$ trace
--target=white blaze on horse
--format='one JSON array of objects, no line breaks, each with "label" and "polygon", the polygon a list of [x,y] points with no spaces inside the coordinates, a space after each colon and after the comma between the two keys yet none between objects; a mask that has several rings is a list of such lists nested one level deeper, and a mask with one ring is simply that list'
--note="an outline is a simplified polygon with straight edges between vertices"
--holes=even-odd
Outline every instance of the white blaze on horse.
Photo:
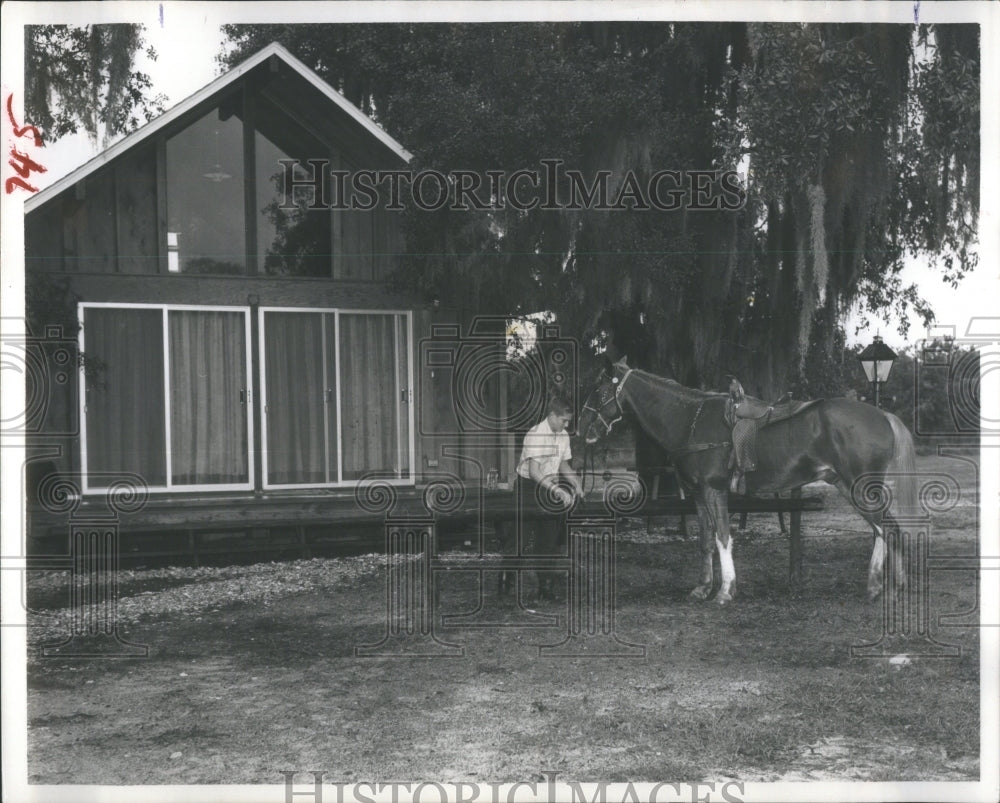
[{"label": "white blaze on horse", "polygon": [[718,550],[722,582],[714,598],[722,605],[733,599],[736,577],[728,502],[733,473],[734,424],[738,418],[760,418],[755,424],[755,466],[739,478],[747,494],[774,493],[796,489],[819,480],[834,485],[874,530],[875,538],[869,566],[868,591],[872,600],[882,592],[883,562],[890,559],[899,589],[906,580],[902,557],[893,539],[885,537],[893,518],[914,513],[917,503],[914,449],[911,435],[899,419],[868,404],[844,398],[771,406],[750,397],[735,396],[689,389],[672,380],[629,367],[623,358],[604,374],[584,406],[578,427],[588,445],[606,436],[627,411],[642,430],[666,451],[680,478],[695,500],[701,532],[702,569],[700,582],[690,594],[697,599],[709,598],[713,585],[713,551]]}]

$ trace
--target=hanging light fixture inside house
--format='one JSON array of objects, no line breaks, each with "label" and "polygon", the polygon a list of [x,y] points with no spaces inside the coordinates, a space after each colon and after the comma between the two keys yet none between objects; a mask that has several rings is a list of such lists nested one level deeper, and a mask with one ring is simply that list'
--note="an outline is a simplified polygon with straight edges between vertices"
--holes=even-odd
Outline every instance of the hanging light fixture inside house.
[{"label": "hanging light fixture inside house", "polygon": [[215,133],[216,157],[216,163],[210,171],[203,173],[203,177],[214,183],[220,183],[232,177],[231,175],[225,172],[221,165],[221,155],[219,141],[219,132],[216,128]]}]

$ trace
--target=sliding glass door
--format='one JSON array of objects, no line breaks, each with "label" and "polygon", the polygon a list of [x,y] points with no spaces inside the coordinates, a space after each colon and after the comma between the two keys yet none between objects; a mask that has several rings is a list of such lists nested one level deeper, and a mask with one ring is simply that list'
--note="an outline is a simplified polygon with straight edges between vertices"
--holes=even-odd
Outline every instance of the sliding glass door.
[{"label": "sliding glass door", "polygon": [[336,481],[336,454],[335,427],[331,428],[328,421],[335,374],[335,353],[329,325],[323,313],[266,312],[262,330],[265,376],[265,417],[266,421],[265,478],[269,486],[318,485]]},{"label": "sliding glass door", "polygon": [[[80,304],[80,345],[85,365],[81,398],[82,458],[86,490],[106,488],[124,473],[140,475],[151,491],[248,490],[254,487],[254,451],[249,308],[87,303]],[[268,308],[259,312],[259,358],[263,405],[261,420],[263,487],[267,489],[350,486],[371,471],[398,483],[413,482],[411,347],[410,314],[401,312]]]},{"label": "sliding glass door", "polygon": [[250,474],[248,447],[246,315],[242,312],[214,311],[168,310],[168,347],[170,371],[170,450],[171,484],[175,486],[210,486],[247,484]]},{"label": "sliding glass door", "polygon": [[252,488],[252,461],[249,408],[252,396],[249,381],[249,309],[100,304],[82,304],[81,309],[81,347],[85,366],[81,417],[83,433],[82,461],[87,489],[107,487],[122,472],[138,474],[152,490],[204,490],[247,489]]},{"label": "sliding glass door", "polygon": [[165,486],[167,476],[166,449],[166,415],[163,322],[163,310],[156,309],[85,308],[82,312],[82,327],[85,382],[82,405],[84,471],[91,487],[106,487],[113,482],[114,475],[125,472],[140,475],[149,487]]},{"label": "sliding glass door", "polygon": [[350,485],[369,472],[378,472],[387,478],[406,482],[411,479],[411,408],[409,372],[409,317],[407,313],[322,310],[263,309],[260,313],[264,384],[264,485],[268,488]]}]

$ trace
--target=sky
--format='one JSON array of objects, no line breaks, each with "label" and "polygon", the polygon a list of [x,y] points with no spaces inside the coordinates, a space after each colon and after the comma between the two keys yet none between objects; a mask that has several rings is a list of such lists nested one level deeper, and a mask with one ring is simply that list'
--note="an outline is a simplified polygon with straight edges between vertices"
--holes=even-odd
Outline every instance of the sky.
[{"label": "sky", "polygon": [[[145,37],[147,45],[153,47],[157,54],[157,60],[149,60],[144,54],[135,67],[149,74],[155,92],[168,96],[165,106],[167,110],[208,83],[221,73],[215,60],[220,51],[224,37],[217,22],[207,20],[204,15],[172,8],[165,10],[163,26],[155,19],[146,23]],[[102,151],[100,143],[91,143],[86,134],[80,134],[64,137],[45,147],[45,162],[48,172],[38,178],[36,185],[43,189]],[[178,36],[178,30],[183,30],[183,36]]]},{"label": "sky", "polygon": [[[229,14],[219,4],[201,3],[140,3],[141,13],[136,19],[145,22],[147,43],[159,53],[156,61],[142,60],[141,68],[149,74],[155,90],[168,96],[167,109],[199,89],[220,73],[215,60],[221,49],[224,38],[219,26]],[[987,301],[1000,296],[999,272],[996,265],[981,264],[975,271],[965,277],[956,289],[942,281],[940,273],[932,270],[926,257],[909,258],[903,274],[904,285],[916,282],[924,298],[929,300],[937,316],[934,328],[929,333],[916,315],[911,314],[909,334],[904,338],[898,331],[898,319],[894,317],[888,322],[856,309],[849,315],[846,326],[849,344],[867,344],[876,333],[894,348],[902,349],[926,337],[943,334],[965,335],[973,316],[996,315]],[[48,172],[37,186],[44,187],[96,155],[101,149],[82,135],[65,138],[47,147],[45,155]]]}]

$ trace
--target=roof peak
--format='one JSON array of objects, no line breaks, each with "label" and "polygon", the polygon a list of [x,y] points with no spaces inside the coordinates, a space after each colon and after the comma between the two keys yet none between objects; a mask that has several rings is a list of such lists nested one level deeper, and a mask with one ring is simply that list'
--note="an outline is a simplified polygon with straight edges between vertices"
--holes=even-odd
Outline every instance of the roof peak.
[{"label": "roof peak", "polygon": [[272,57],[277,56],[309,83],[345,112],[372,136],[405,162],[409,162],[413,156],[401,144],[281,44],[274,41],[179,102],[175,106],[116,142],[97,155],[46,188],[25,201],[24,212],[30,212],[74,185],[111,161],[145,141],[180,117],[237,81],[246,74]]}]

